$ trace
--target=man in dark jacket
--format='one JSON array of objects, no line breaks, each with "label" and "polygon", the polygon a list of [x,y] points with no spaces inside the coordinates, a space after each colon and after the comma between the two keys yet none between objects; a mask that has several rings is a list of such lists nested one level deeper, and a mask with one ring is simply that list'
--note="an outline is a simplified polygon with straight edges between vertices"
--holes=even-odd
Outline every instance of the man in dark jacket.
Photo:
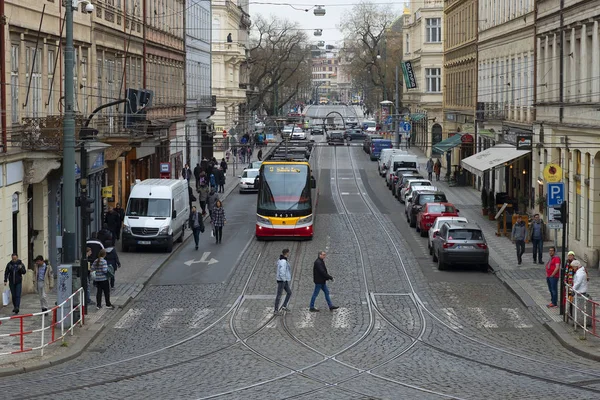
[{"label": "man in dark jacket", "polygon": [[[115,241],[119,239],[121,227],[121,218],[120,214],[111,207],[109,207],[104,221],[112,235],[112,240],[111,245],[114,245]],[[106,247],[106,242],[105,245]]]},{"label": "man in dark jacket", "polygon": [[107,223],[104,223],[102,229],[98,232],[97,237],[98,241],[102,243],[104,247],[109,247],[114,245],[113,236],[113,235]]},{"label": "man in dark jacket", "polygon": [[198,212],[195,206],[192,206],[191,211],[189,218],[188,225],[192,229],[195,245],[195,250],[198,250],[199,241],[200,233],[205,232],[205,227],[203,221],[202,215]]},{"label": "man in dark jacket", "polygon": [[199,184],[201,168],[199,163],[197,163],[193,171],[194,176],[196,181],[196,186],[200,185]]},{"label": "man in dark jacket", "polygon": [[340,307],[333,305],[329,295],[329,290],[326,284],[326,281],[329,280],[333,281],[333,277],[329,275],[326,267],[324,261],[326,254],[324,251],[319,251],[318,257],[314,263],[313,270],[313,279],[315,286],[311,300],[310,305],[310,312],[319,312],[320,310],[315,307],[315,302],[318,295],[321,290],[324,292],[325,298],[330,310],[332,311]]},{"label": "man in dark jacket", "polygon": [[216,169],[217,173],[216,178],[217,176],[218,192],[220,193],[224,193],[224,186],[226,182],[226,180],[225,171],[222,169]]},{"label": "man in dark jacket", "polygon": [[113,274],[109,279],[111,288],[114,288],[115,284],[115,274],[117,270],[121,267],[121,264],[117,252],[116,248],[112,247],[108,247],[106,250],[106,255],[105,259],[110,269],[111,265],[113,270],[112,269]]},{"label": "man in dark jacket", "polygon": [[20,305],[22,286],[22,275],[26,274],[26,268],[16,253],[13,253],[11,257],[11,261],[9,261],[6,267],[4,275],[4,285],[9,285],[13,304],[13,312],[18,315]]},{"label": "man in dark jacket", "polygon": [[[117,203],[114,209],[120,217],[120,219],[121,227],[124,220],[125,215],[125,211],[121,206],[119,203]],[[117,236],[117,239],[119,239],[119,236]],[[120,232],[120,229],[119,230]]]}]

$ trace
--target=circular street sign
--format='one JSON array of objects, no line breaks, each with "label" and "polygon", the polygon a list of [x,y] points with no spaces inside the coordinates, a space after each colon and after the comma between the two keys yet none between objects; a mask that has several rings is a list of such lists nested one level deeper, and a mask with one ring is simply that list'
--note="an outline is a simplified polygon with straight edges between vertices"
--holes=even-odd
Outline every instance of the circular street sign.
[{"label": "circular street sign", "polygon": [[554,183],[561,182],[562,180],[562,174],[563,176],[562,168],[557,164],[548,164],[544,169],[543,173],[545,181],[549,183]]},{"label": "circular street sign", "polygon": [[402,129],[406,132],[409,132],[411,129],[411,124],[408,122],[403,122],[401,125]]}]

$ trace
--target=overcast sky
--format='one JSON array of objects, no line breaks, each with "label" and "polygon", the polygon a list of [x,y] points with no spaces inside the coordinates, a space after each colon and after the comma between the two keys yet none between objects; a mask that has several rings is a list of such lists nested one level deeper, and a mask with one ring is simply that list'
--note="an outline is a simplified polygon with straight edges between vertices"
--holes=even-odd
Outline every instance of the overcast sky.
[{"label": "overcast sky", "polygon": [[[305,0],[250,0],[250,13],[252,18],[260,14],[266,17],[272,15],[278,18],[286,18],[289,20],[298,21],[303,29],[306,29],[311,41],[315,42],[322,39],[327,44],[335,44],[343,39],[341,32],[337,29],[341,19],[345,12],[350,12],[354,4],[358,3],[358,0],[316,0],[315,4]],[[318,17],[313,14],[313,8],[306,12],[302,10],[296,10],[286,4],[290,4],[299,9],[306,9],[311,8],[316,4],[323,5],[327,14],[323,17]],[[379,4],[390,4],[390,8],[399,13],[403,4],[396,1],[388,0],[373,0]],[[313,34],[314,29],[322,29],[323,33],[321,37],[315,37]]]}]

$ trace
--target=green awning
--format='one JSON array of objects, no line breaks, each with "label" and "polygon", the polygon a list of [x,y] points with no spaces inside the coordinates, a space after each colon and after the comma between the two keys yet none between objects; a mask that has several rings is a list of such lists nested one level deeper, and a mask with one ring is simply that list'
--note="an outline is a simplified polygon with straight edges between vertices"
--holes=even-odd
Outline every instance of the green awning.
[{"label": "green awning", "polygon": [[480,135],[488,137],[488,138],[495,139],[495,133],[493,130],[487,129],[479,129],[478,131],[478,135]]},{"label": "green awning", "polygon": [[432,150],[436,153],[442,154],[457,146],[461,144],[462,135],[458,133],[434,145],[433,146]]}]

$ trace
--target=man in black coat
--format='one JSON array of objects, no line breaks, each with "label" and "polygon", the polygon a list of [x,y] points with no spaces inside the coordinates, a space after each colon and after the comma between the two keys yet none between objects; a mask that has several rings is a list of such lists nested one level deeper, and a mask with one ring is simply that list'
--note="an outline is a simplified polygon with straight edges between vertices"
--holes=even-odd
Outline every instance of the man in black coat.
[{"label": "man in black coat", "polygon": [[109,247],[114,245],[114,239],[112,231],[109,228],[107,223],[104,223],[102,229],[98,232],[97,237],[98,241],[102,243],[104,247]]},{"label": "man in black coat", "polygon": [[112,234],[112,241],[113,239],[112,245],[114,245],[114,242],[119,239],[120,235],[121,225],[122,225],[121,221],[121,215],[111,207],[109,207],[108,212],[105,217],[105,222],[108,228]]},{"label": "man in black coat", "polygon": [[311,300],[310,305],[310,312],[319,312],[320,310],[315,307],[315,302],[318,295],[321,290],[324,292],[325,298],[329,308],[332,311],[340,307],[333,305],[329,295],[329,290],[327,286],[326,281],[330,280],[333,281],[333,277],[329,275],[326,267],[324,261],[326,254],[324,251],[319,251],[318,256],[314,263],[313,270],[313,279],[315,286]]}]

